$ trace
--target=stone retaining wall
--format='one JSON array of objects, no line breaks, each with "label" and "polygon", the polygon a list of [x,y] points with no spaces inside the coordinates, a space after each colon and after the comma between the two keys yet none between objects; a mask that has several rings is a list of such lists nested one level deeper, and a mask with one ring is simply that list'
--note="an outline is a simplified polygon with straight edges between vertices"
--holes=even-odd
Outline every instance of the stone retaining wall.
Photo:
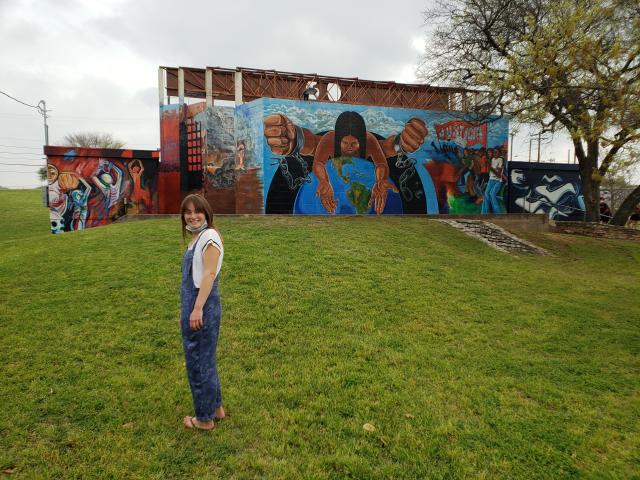
[{"label": "stone retaining wall", "polygon": [[636,240],[640,241],[640,230],[611,225],[603,224],[595,222],[556,222],[551,225],[550,231],[557,233],[561,233],[613,239]]}]

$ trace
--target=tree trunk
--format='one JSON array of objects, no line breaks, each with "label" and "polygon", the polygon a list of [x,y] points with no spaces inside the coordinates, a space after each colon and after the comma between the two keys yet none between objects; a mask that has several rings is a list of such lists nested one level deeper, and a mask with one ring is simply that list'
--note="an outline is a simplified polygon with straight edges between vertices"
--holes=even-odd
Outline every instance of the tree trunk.
[{"label": "tree trunk", "polygon": [[600,190],[600,182],[593,179],[590,174],[582,179],[582,187],[586,209],[585,218],[584,220],[588,222],[600,222],[600,204],[599,200]]},{"label": "tree trunk", "polygon": [[617,210],[611,220],[610,223],[614,225],[624,226],[626,223],[628,218],[634,210],[635,206],[640,203],[640,186],[638,186],[629,194]]},{"label": "tree trunk", "polygon": [[[599,208],[600,186],[601,180],[593,177],[593,173],[598,165],[598,142],[587,142],[587,150],[586,155],[580,144],[580,151],[576,150],[579,162],[579,168],[582,186],[582,191],[586,208],[585,221],[594,222],[599,222],[600,218]],[[574,145],[576,144],[574,139]]]}]

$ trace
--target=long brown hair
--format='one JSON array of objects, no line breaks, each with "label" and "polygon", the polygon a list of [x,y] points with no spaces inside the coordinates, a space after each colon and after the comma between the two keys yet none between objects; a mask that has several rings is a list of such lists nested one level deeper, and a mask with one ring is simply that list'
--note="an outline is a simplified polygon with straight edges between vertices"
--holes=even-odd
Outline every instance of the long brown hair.
[{"label": "long brown hair", "polygon": [[209,228],[216,230],[220,234],[214,223],[212,208],[206,198],[199,194],[188,194],[183,200],[180,209],[183,241],[187,239],[190,233],[186,229],[186,224],[184,214],[189,204],[193,204],[195,212],[204,214]]}]

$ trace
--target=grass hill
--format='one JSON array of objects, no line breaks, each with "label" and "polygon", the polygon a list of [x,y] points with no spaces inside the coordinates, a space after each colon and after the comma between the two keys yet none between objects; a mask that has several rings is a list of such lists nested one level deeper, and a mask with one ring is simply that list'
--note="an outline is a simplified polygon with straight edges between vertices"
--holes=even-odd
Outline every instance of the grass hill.
[{"label": "grass hill", "polygon": [[178,325],[180,264],[183,247],[177,220],[165,220],[125,223],[55,236],[48,233],[48,214],[35,191],[0,191],[0,277],[2,285],[0,308],[0,468],[18,478],[567,478],[632,478],[640,469],[640,244],[560,235],[529,234],[528,238],[554,253],[547,257],[501,254],[447,226],[421,218],[229,217],[217,219],[227,247],[220,282],[223,310],[218,360],[228,418],[210,433],[186,431],[180,417],[192,413]]}]

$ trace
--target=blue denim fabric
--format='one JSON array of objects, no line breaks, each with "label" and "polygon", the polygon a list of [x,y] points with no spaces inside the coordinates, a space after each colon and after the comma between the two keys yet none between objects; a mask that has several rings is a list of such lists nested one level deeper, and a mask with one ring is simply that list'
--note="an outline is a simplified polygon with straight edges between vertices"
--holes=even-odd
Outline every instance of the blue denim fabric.
[{"label": "blue denim fabric", "polygon": [[196,418],[200,421],[205,422],[213,419],[215,409],[222,404],[222,397],[216,362],[216,350],[220,324],[221,312],[221,305],[218,287],[218,278],[216,278],[210,294],[205,303],[203,310],[203,327],[197,331],[191,331],[189,324],[189,318],[194,306],[198,293],[192,278],[192,271],[194,250],[187,250],[182,262],[181,303],[181,328],[187,374],[191,390]]},{"label": "blue denim fabric", "polygon": [[490,179],[487,185],[486,189],[484,193],[484,198],[481,209],[481,213],[485,214],[492,213],[502,213],[500,205],[498,201],[497,196],[501,186],[501,181],[493,179]]}]

